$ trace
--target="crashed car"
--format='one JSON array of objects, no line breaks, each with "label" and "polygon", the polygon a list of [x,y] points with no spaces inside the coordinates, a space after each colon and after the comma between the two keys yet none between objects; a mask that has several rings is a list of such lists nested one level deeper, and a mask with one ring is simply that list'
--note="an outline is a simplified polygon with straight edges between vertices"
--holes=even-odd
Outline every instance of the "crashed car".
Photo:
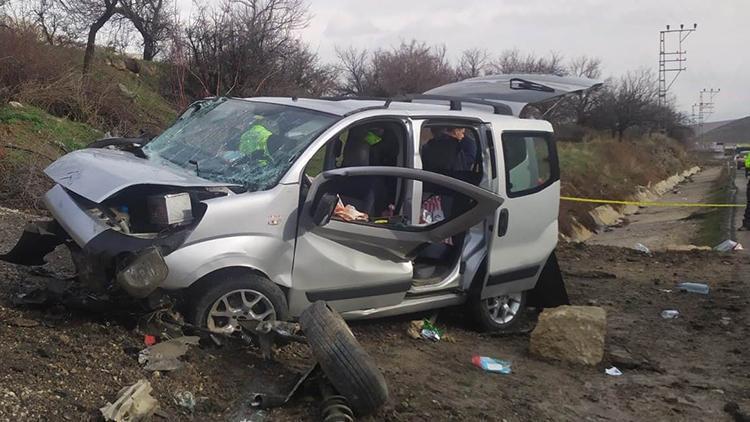
[{"label": "crashed car", "polygon": [[[507,329],[517,321],[527,303],[546,307],[568,301],[553,254],[558,239],[559,167],[551,123],[518,117],[527,104],[550,101],[600,85],[592,80],[540,75],[502,75],[471,79],[437,88],[425,94],[390,99],[266,97],[205,99],[190,106],[169,129],[150,141],[111,139],[61,157],[44,171],[56,183],[43,199],[54,221],[29,226],[14,249],[2,259],[31,266],[43,263],[43,256],[62,243],[70,248],[80,281],[90,288],[142,298],[171,293],[180,298],[187,320],[214,332],[230,334],[241,330],[241,321],[294,320],[312,303],[322,300],[347,319],[372,318],[465,304],[483,330]],[[421,153],[426,145],[454,129],[475,146],[467,168],[427,168]]]}]

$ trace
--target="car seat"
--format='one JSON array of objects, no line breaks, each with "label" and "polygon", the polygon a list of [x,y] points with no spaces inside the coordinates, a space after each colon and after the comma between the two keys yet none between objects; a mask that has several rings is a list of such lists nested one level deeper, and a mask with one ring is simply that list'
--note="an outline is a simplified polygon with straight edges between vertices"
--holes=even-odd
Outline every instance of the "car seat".
[{"label": "car seat", "polygon": [[[381,216],[387,205],[386,195],[387,190],[382,177],[374,176],[362,176],[358,177],[346,178],[337,184],[337,192],[345,205],[352,205],[358,210],[366,213],[370,216]],[[358,167],[371,165],[371,147],[366,141],[364,137],[366,130],[362,128],[351,129],[347,142],[344,147],[341,167]]]}]

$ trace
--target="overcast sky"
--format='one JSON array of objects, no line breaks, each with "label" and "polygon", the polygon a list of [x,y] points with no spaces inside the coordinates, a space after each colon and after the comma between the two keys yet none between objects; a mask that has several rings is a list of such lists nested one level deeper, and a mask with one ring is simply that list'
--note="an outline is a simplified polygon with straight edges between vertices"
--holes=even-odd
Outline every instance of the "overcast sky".
[{"label": "overcast sky", "polygon": [[371,48],[390,47],[413,38],[435,44],[445,44],[452,58],[457,58],[463,49],[479,47],[496,54],[506,49],[517,48],[523,52],[542,54],[557,51],[568,57],[590,55],[602,58],[605,76],[618,75],[630,70],[646,67],[656,70],[658,66],[659,32],[665,25],[698,24],[698,30],[686,40],[684,47],[688,52],[687,70],[680,75],[670,91],[676,96],[680,109],[689,113],[693,104],[698,102],[698,92],[704,88],[721,88],[721,92],[715,99],[715,114],[708,120],[720,120],[750,115],[750,0],[449,0],[382,0],[378,1],[344,0],[309,0],[310,10],[313,16],[310,26],[302,32],[302,37],[325,61],[334,61],[334,47],[350,45]]}]

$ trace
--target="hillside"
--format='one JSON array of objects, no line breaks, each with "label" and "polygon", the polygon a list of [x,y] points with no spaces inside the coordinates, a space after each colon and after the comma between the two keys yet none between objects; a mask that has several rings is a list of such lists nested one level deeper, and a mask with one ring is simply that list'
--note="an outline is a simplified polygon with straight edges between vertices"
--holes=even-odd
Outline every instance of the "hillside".
[{"label": "hillside", "polygon": [[[730,123],[734,122],[736,119],[732,119],[728,120],[709,122],[705,122],[703,126],[704,131],[707,132],[711,131],[718,128]],[[697,132],[699,129],[699,125],[691,125],[691,128]]]},{"label": "hillside", "polygon": [[735,144],[736,143],[750,143],[750,116],[749,116],[735,120],[705,133],[703,138],[705,142],[719,142]]}]

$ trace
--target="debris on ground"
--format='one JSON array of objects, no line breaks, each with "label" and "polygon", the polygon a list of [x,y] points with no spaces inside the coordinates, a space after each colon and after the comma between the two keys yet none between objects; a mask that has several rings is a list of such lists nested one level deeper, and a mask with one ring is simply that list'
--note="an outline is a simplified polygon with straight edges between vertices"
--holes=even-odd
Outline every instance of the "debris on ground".
[{"label": "debris on ground", "polygon": [[188,350],[190,345],[198,345],[199,337],[195,336],[185,336],[159,343],[142,350],[139,355],[138,362],[145,365],[144,369],[151,371],[171,371],[184,367],[184,362],[180,359]]},{"label": "debris on ground", "polygon": [[742,245],[739,243],[730,239],[728,239],[713,248],[715,251],[724,252],[742,250],[744,250]]},{"label": "debris on ground", "polygon": [[15,327],[28,328],[39,326],[41,324],[37,321],[21,317],[11,318],[13,319],[8,320],[8,324]]},{"label": "debris on ground", "polygon": [[174,394],[174,400],[177,405],[187,410],[191,413],[195,410],[196,400],[192,392],[188,391],[181,391]]},{"label": "debris on ground", "polygon": [[667,310],[663,310],[661,313],[661,317],[664,319],[673,319],[678,318],[680,314],[678,310],[673,309],[669,309]]},{"label": "debris on ground", "polygon": [[144,335],[144,344],[147,346],[152,346],[156,344],[157,342],[157,340],[155,336],[146,334],[148,335]]},{"label": "debris on ground", "polygon": [[604,370],[607,375],[614,376],[620,376],[623,374],[618,368],[613,366]]},{"label": "debris on ground", "polygon": [[423,324],[420,334],[421,337],[435,342],[440,341],[442,336],[443,332],[429,321],[430,320],[424,319]]},{"label": "debris on ground", "polygon": [[650,249],[641,243],[637,243],[634,245],[634,249],[645,254],[650,255],[651,253]]},{"label": "debris on ground", "polygon": [[107,421],[122,422],[136,422],[146,420],[152,416],[158,408],[158,401],[150,395],[152,388],[148,380],[142,379],[132,385],[124,388],[120,390],[114,403],[109,403],[100,409],[102,415]]},{"label": "debris on ground", "polygon": [[710,289],[708,285],[704,283],[683,282],[675,286],[680,290],[693,293],[697,293],[707,295]]},{"label": "debris on ground", "polygon": [[565,305],[555,308],[545,309],[539,316],[538,322],[531,334],[530,343],[530,351],[538,356],[587,365],[597,365],[604,357],[604,342],[606,331],[606,312],[602,307],[586,306],[573,306]]},{"label": "debris on ground", "polygon": [[414,339],[421,339],[421,332],[424,325],[424,320],[414,320],[411,321],[407,330],[407,335]]},{"label": "debris on ground", "polygon": [[509,374],[512,372],[511,367],[511,362],[509,361],[497,359],[476,355],[472,356],[472,364],[477,367],[489,372],[492,372],[505,374]]}]

